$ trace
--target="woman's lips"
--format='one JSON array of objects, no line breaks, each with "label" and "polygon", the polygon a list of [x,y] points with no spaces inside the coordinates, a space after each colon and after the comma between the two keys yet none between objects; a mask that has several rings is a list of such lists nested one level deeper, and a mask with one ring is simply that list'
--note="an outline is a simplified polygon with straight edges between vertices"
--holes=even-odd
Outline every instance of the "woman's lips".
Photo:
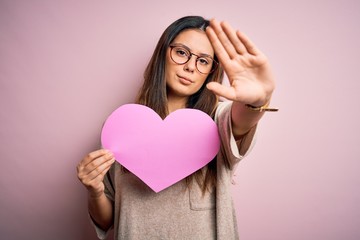
[{"label": "woman's lips", "polygon": [[193,81],[187,78],[180,76],[178,76],[179,79],[181,83],[185,85],[189,85],[193,83]]}]

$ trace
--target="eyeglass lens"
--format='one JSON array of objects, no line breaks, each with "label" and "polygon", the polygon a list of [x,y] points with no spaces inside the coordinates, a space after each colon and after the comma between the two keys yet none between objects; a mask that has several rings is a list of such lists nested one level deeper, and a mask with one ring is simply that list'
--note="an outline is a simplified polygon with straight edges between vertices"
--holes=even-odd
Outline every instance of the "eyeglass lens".
[{"label": "eyeglass lens", "polygon": [[171,56],[172,60],[178,64],[184,64],[190,60],[192,55],[196,56],[196,66],[198,71],[202,73],[209,73],[212,71],[212,67],[214,62],[212,58],[204,56],[198,56],[190,52],[189,50],[181,46],[173,46],[171,50]]}]

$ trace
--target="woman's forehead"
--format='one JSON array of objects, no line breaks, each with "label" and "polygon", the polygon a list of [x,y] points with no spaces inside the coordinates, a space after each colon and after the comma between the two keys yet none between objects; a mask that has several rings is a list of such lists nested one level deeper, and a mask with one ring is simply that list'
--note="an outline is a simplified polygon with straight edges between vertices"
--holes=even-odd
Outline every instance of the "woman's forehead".
[{"label": "woman's forehead", "polygon": [[205,32],[201,30],[197,29],[187,29],[178,34],[178,35],[173,41],[173,43],[180,43],[186,46],[193,52],[199,54],[206,54],[211,56],[214,55],[214,51],[210,42]]}]

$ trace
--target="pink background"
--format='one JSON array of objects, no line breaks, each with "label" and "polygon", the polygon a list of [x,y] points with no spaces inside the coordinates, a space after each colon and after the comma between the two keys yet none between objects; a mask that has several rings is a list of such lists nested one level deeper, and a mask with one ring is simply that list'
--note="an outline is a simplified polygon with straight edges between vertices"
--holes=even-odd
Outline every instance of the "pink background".
[{"label": "pink background", "polygon": [[76,177],[76,165],[85,154],[99,147],[101,125],[106,117],[118,106],[132,101],[142,80],[143,70],[161,33],[168,24],[184,15],[194,14],[228,20],[233,26],[246,32],[269,57],[277,77],[278,86],[272,104],[280,108],[280,112],[267,114],[260,124],[258,142],[251,155],[238,166],[234,196],[242,240],[360,239],[360,162],[359,100],[360,38],[360,2],[354,0],[340,1],[288,1],[284,0],[264,1],[202,1],[184,0],[175,4],[170,1],[84,1],[22,1],[0,0],[0,147],[1,157],[0,180],[0,231],[2,239],[96,239],[87,217],[86,191]]}]

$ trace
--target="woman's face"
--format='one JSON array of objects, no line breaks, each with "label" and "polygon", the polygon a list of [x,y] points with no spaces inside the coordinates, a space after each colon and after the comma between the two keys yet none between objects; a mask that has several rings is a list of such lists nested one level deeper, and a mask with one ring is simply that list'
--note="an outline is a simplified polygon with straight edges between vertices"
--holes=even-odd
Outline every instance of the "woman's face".
[{"label": "woman's face", "polygon": [[[214,51],[210,42],[205,32],[200,30],[190,29],[182,32],[175,38],[171,44],[172,45],[180,46],[188,49],[192,53],[198,55],[191,55],[191,59],[186,63],[181,65],[174,62],[171,57],[171,48],[168,49],[166,59],[166,63],[165,74],[168,92],[168,96],[184,97],[188,97],[194,94],[201,88],[209,74],[205,74],[201,73],[197,70],[196,64],[197,56],[205,56],[203,57],[209,56],[213,58],[214,54]],[[201,68],[200,64],[206,64],[206,62],[199,58],[198,65]],[[177,53],[181,55],[184,53],[180,51]]]}]

